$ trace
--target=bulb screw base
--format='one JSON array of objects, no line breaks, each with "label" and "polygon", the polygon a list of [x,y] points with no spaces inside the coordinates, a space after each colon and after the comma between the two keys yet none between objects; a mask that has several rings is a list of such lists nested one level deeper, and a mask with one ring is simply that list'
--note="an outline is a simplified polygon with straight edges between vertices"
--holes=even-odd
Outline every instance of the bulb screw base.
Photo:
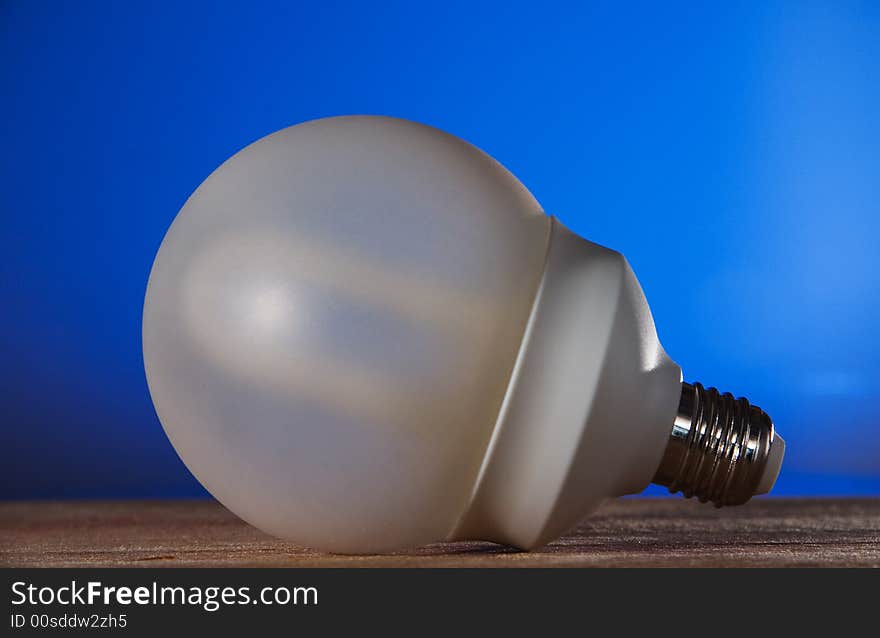
[{"label": "bulb screw base", "polygon": [[714,387],[706,388],[700,383],[682,383],[682,391],[678,410],[662,460],[652,482],[668,487],[671,493],[680,491],[688,498],[696,496],[700,502],[712,502],[716,507],[744,504],[754,495],[769,492],[779,472],[785,445],[784,440],[775,433],[773,422],[763,410],[750,404],[745,398],[735,398],[729,393],[721,393]]}]

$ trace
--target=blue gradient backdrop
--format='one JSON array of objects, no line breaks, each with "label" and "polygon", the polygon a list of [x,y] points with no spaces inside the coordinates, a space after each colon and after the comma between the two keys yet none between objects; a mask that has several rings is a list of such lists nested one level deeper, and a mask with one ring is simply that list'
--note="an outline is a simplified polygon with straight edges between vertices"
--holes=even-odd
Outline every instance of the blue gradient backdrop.
[{"label": "blue gradient backdrop", "polygon": [[204,493],[175,455],[153,412],[142,368],[139,321],[149,268],[165,231],[188,195],[222,160],[263,135],[307,119],[344,113],[381,113],[419,120],[460,135],[488,151],[518,175],[544,205],[574,230],[627,254],[647,293],[664,345],[691,378],[747,395],[773,415],[789,446],[777,494],[880,494],[880,94],[880,9],[876,3],[753,3],[697,7],[695,3],[437,3],[437,7],[323,3],[7,2],[0,3],[0,208],[3,232],[0,257],[0,498],[193,496]]}]

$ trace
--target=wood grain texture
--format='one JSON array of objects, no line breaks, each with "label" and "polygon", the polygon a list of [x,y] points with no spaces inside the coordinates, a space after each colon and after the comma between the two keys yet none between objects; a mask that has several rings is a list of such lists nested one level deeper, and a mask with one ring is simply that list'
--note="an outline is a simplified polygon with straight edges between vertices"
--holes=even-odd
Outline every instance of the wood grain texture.
[{"label": "wood grain texture", "polygon": [[239,520],[215,501],[44,502],[0,502],[0,566],[124,566],[409,567],[693,567],[802,566],[880,567],[880,499],[758,499],[744,506],[720,510],[680,499],[625,499],[608,503],[573,533],[531,554],[484,542],[438,543],[409,552],[382,556],[346,556],[322,554],[271,538]]}]

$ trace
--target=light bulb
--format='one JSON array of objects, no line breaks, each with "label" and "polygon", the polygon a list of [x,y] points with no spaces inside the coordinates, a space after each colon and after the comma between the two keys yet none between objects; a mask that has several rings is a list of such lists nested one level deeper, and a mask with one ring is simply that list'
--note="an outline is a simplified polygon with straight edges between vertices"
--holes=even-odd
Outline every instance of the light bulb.
[{"label": "light bulb", "polygon": [[290,127],[255,142],[224,162],[189,198],[164,238],[150,274],[143,315],[143,350],[149,388],[160,420],[176,451],[203,486],[231,511],[265,532],[322,550],[357,553],[396,550],[443,539],[484,539],[528,549],[538,547],[565,532],[608,497],[640,492],[652,481],[720,505],[738,503],[771,489],[785,448],[767,415],[743,400],[682,382],[681,370],[662,350],[641,289],[623,255],[580,238],[544,212],[529,192],[499,163],[462,140],[427,126],[388,117],[355,116],[323,119]]}]

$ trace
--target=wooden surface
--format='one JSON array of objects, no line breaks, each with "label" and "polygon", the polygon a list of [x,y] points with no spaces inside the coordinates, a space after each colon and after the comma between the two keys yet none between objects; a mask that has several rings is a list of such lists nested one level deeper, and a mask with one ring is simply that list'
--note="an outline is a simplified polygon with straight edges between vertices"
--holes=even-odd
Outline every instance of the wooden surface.
[{"label": "wooden surface", "polygon": [[720,510],[683,499],[628,499],[611,502],[570,535],[538,551],[526,553],[489,543],[439,543],[406,553],[381,556],[344,556],[320,554],[267,536],[237,519],[218,504],[208,501],[53,502],[0,502],[0,566],[152,566],[427,567],[492,567],[753,566],[880,566],[880,499],[796,500],[760,499],[743,506]]}]

